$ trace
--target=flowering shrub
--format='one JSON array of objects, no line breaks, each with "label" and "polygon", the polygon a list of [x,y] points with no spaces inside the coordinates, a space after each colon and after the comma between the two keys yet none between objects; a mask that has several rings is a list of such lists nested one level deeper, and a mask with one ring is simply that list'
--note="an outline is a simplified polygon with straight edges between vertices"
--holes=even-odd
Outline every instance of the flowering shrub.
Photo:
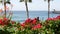
[{"label": "flowering shrub", "polygon": [[24,22],[21,24],[18,22],[13,21],[7,18],[4,18],[0,19],[0,34],[60,34],[60,15],[58,16],[53,18],[49,18],[44,21],[44,22],[37,20],[37,18],[32,19],[30,18],[26,19],[25,22]]},{"label": "flowering shrub", "polygon": [[41,24],[38,24],[33,27],[32,26],[32,30],[34,30],[42,27]]},{"label": "flowering shrub", "polygon": [[7,25],[9,23],[7,21],[9,20],[6,18],[2,18],[4,19],[0,19],[0,25]]}]

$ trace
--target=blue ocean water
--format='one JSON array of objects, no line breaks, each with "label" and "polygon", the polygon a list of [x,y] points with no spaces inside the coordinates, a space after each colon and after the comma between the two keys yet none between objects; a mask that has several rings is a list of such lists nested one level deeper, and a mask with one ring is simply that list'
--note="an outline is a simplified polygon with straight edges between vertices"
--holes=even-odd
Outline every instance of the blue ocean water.
[{"label": "blue ocean water", "polygon": [[[29,11],[29,16],[32,20],[34,18],[39,17],[40,20],[44,20],[47,19],[48,15],[47,17],[48,13],[47,11]],[[26,12],[27,11],[12,11],[13,13],[12,20],[18,21],[22,22],[27,19]],[[50,13],[50,17],[56,17],[58,15],[60,14],[53,14],[51,11]]]}]

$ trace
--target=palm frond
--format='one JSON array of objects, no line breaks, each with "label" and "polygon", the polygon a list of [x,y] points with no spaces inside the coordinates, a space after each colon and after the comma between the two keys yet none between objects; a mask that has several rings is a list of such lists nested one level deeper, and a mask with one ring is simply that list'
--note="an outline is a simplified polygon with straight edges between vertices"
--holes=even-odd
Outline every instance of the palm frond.
[{"label": "palm frond", "polygon": [[[20,0],[20,2],[24,2],[26,0]],[[32,0],[27,0],[27,2],[32,2]]]},{"label": "palm frond", "polygon": [[6,0],[6,2],[9,2],[11,0]]},{"label": "palm frond", "polygon": [[6,0],[6,3],[11,4],[10,0]]},{"label": "palm frond", "polygon": [[32,2],[32,0],[29,0],[29,2]]},{"label": "palm frond", "polygon": [[20,0],[20,2],[23,2],[25,0]]},{"label": "palm frond", "polygon": [[53,1],[54,0],[52,0],[52,1]]},{"label": "palm frond", "polygon": [[45,1],[47,0],[43,0]]},{"label": "palm frond", "polygon": [[2,0],[0,0],[0,3],[2,3]]},{"label": "palm frond", "polygon": [[11,4],[11,2],[7,2],[5,3]]},{"label": "palm frond", "polygon": [[46,1],[54,1],[52,0],[43,0]]}]

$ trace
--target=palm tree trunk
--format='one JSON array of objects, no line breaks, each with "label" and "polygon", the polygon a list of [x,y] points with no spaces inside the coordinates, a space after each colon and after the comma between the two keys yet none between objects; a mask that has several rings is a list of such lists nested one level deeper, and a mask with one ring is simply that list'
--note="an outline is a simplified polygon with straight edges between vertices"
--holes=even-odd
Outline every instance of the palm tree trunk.
[{"label": "palm tree trunk", "polygon": [[6,18],[6,2],[4,2],[4,9],[5,13],[4,14],[4,18]]},{"label": "palm tree trunk", "polygon": [[29,13],[28,9],[27,0],[25,0],[26,11],[27,13],[27,18],[29,18]]},{"label": "palm tree trunk", "polygon": [[48,1],[48,19],[50,16],[50,1]]}]

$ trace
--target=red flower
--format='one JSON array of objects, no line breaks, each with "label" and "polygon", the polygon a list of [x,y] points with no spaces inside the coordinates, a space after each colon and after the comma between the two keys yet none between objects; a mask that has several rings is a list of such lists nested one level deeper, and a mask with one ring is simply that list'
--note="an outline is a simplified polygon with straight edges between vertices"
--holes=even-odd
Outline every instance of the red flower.
[{"label": "red flower", "polygon": [[24,27],[25,27],[25,23],[24,23],[22,24],[20,25]]},{"label": "red flower", "polygon": [[5,25],[3,21],[1,24],[1,25]]},{"label": "red flower", "polygon": [[36,24],[37,20],[33,20],[32,23],[32,24]]},{"label": "red flower", "polygon": [[3,21],[5,25],[8,25],[9,23],[8,18],[3,18]]},{"label": "red flower", "polygon": [[4,23],[2,19],[0,19],[0,25],[4,25]]},{"label": "red flower", "polygon": [[56,17],[60,17],[60,15],[58,16]]},{"label": "red flower", "polygon": [[60,15],[55,18],[60,19]]},{"label": "red flower", "polygon": [[57,18],[53,18],[54,21],[59,19],[57,19]]},{"label": "red flower", "polygon": [[11,21],[13,25],[15,22],[15,21]]},{"label": "red flower", "polygon": [[37,20],[37,18],[32,19],[35,20]]},{"label": "red flower", "polygon": [[41,24],[37,24],[36,26],[37,28],[41,28]]},{"label": "red flower", "polygon": [[0,24],[2,24],[2,19],[0,19]]},{"label": "red flower", "polygon": [[31,21],[31,19],[29,18],[24,22],[26,23],[30,23]]},{"label": "red flower", "polygon": [[4,21],[8,20],[8,18],[3,18]]},{"label": "red flower", "polygon": [[54,20],[52,18],[48,18],[47,21]]},{"label": "red flower", "polygon": [[35,17],[32,21],[32,24],[36,24],[37,20]]},{"label": "red flower", "polygon": [[42,25],[40,24],[35,25],[32,29],[34,30],[42,27]]}]

